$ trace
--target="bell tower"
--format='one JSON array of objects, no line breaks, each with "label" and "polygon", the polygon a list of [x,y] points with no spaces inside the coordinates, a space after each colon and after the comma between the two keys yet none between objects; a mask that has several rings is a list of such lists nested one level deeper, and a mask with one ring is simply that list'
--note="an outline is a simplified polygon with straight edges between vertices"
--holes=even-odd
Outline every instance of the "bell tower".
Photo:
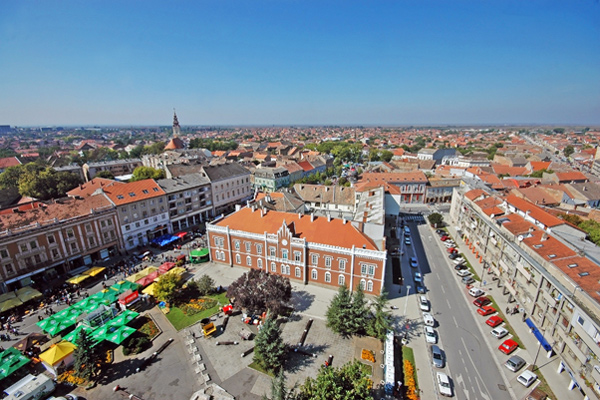
[{"label": "bell tower", "polygon": [[176,113],[175,109],[174,108],[173,127],[173,136],[176,137],[180,136],[181,132],[180,131],[180,127]]}]

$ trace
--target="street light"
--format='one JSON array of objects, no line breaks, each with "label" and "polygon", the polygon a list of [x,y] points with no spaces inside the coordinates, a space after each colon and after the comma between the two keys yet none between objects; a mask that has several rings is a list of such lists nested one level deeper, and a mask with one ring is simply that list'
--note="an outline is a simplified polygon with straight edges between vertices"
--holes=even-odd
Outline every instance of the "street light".
[{"label": "street light", "polygon": [[[404,310],[403,314],[406,319],[406,314],[408,302],[409,301],[408,297],[410,293],[410,290],[411,286],[409,285],[407,285],[407,292]],[[407,345],[406,344],[408,341],[408,333],[409,325],[407,321],[405,328],[404,338],[402,340],[403,345]]]}]

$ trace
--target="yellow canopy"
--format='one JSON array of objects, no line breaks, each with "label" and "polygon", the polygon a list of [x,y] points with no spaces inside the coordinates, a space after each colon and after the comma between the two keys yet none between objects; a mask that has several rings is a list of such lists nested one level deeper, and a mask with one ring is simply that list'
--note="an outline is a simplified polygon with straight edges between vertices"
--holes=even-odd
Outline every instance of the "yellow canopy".
[{"label": "yellow canopy", "polygon": [[50,365],[54,365],[62,360],[73,352],[77,347],[73,344],[67,341],[61,341],[43,353],[38,356],[41,360]]},{"label": "yellow canopy", "polygon": [[17,297],[14,291],[11,291],[6,293],[0,294],[0,302],[4,302],[4,301],[9,299]]},{"label": "yellow canopy", "polygon": [[77,275],[67,280],[66,282],[73,284],[78,284],[87,279],[91,276],[87,275]]},{"label": "yellow canopy", "polygon": [[102,272],[107,268],[104,267],[93,267],[83,272],[82,275],[86,275],[94,277]]},{"label": "yellow canopy", "polygon": [[[185,268],[180,267],[177,267],[173,268],[164,274],[163,275],[175,274],[179,276],[183,275],[186,272]],[[153,280],[156,282],[160,279],[160,276]]]},{"label": "yellow canopy", "polygon": [[156,267],[148,267],[143,270],[132,275],[126,278],[126,280],[132,282],[136,282],[141,279],[145,277],[151,273],[156,271],[159,269]]},{"label": "yellow canopy", "polygon": [[154,296],[155,283],[152,283],[144,289],[143,288],[142,293],[147,294],[151,296]]}]

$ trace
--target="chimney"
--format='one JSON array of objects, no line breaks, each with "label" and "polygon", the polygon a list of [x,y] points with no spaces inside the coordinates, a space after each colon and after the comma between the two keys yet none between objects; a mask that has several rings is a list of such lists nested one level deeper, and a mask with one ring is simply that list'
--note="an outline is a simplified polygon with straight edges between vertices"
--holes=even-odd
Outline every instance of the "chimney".
[{"label": "chimney", "polygon": [[81,183],[79,186],[80,191],[81,190],[83,189],[83,185]]},{"label": "chimney", "polygon": [[545,231],[541,238],[541,241],[546,241],[548,239],[548,235]]},{"label": "chimney", "polygon": [[300,213],[298,213],[299,220],[300,219],[302,218],[302,214]]},{"label": "chimney", "polygon": [[314,222],[314,213],[311,213],[311,222]]},{"label": "chimney", "polygon": [[331,215],[328,211],[327,217],[327,221],[330,222],[331,222]]},{"label": "chimney", "polygon": [[343,221],[344,226],[347,222],[348,221],[344,218],[342,219]]}]

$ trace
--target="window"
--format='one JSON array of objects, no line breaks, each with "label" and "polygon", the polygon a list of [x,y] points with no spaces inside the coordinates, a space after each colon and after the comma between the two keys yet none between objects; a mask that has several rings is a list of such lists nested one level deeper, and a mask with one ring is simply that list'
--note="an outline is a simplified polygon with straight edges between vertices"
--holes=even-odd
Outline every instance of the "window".
[{"label": "window", "polygon": [[246,252],[250,252],[251,250],[251,243],[247,242],[245,244],[245,248]]},{"label": "window", "polygon": [[74,238],[74,233],[73,229],[69,228],[70,229],[67,229],[66,233],[68,238]]},{"label": "window", "polygon": [[300,278],[301,276],[301,269],[298,267],[296,267],[295,270],[295,277]]},{"label": "window", "polygon": [[234,242],[234,246],[235,250],[238,250],[239,252],[240,248],[240,242],[239,240],[235,240]]},{"label": "window", "polygon": [[117,199],[121,199],[120,200],[124,199],[124,196],[122,195],[117,195]]},{"label": "window", "polygon": [[135,193],[134,192],[130,192],[127,194],[131,197],[135,197]]},{"label": "window", "polygon": [[247,256],[246,258],[246,262],[248,266],[251,266],[252,264],[252,260],[250,256]]},{"label": "window", "polygon": [[371,292],[373,291],[373,282],[369,280],[367,283],[366,291]]},{"label": "window", "polygon": [[299,262],[301,261],[301,252],[294,252],[294,261]]},{"label": "window", "polygon": [[259,269],[262,269],[263,267],[263,263],[262,259],[258,259],[257,261],[257,265]]},{"label": "window", "polygon": [[90,225],[89,223],[85,225],[85,229],[87,233],[88,233],[92,232],[92,228],[91,223]]},{"label": "window", "polygon": [[153,190],[154,192],[158,192],[160,190],[156,187],[154,187]]},{"label": "window", "polygon": [[141,191],[145,194],[149,194],[149,191],[145,189],[144,189]]},{"label": "window", "polygon": [[578,316],[577,321],[579,325],[583,327],[584,326],[585,320],[580,316]]},{"label": "window", "polygon": [[54,248],[51,251],[52,256],[54,259],[59,258],[59,253],[58,249]]},{"label": "window", "polygon": [[339,270],[341,271],[345,271],[346,265],[346,259],[339,259]]},{"label": "window", "polygon": [[261,255],[262,253],[262,245],[258,244],[256,246],[257,254]]},{"label": "window", "polygon": [[312,269],[311,274],[311,279],[316,280],[318,279],[318,273],[316,269]]},{"label": "window", "polygon": [[7,274],[10,275],[14,273],[14,271],[12,263],[8,263],[3,267],[5,267]]},{"label": "window", "polygon": [[341,286],[345,284],[345,276],[342,274],[341,273],[338,277],[338,285]]},{"label": "window", "polygon": [[270,256],[275,257],[276,255],[276,251],[275,247],[271,247],[269,248]]},{"label": "window", "polygon": [[95,246],[95,240],[93,236],[89,236],[88,239],[89,245],[91,246]]},{"label": "window", "polygon": [[375,265],[369,265],[368,268],[368,275],[373,276],[374,276],[375,272]]},{"label": "window", "polygon": [[54,235],[48,235],[47,238],[48,243],[51,244],[55,244],[56,242]]},{"label": "window", "polygon": [[313,265],[317,265],[318,263],[318,254],[312,254],[311,257],[311,262]]},{"label": "window", "polygon": [[241,264],[241,256],[238,254],[236,254],[235,261],[236,259],[236,264]]},{"label": "window", "polygon": [[28,249],[27,245],[23,243],[19,245],[20,249],[21,252],[24,253],[28,251]]},{"label": "window", "polygon": [[326,272],[325,275],[325,281],[326,283],[330,283],[331,281],[331,274],[328,272]]},{"label": "window", "polygon": [[281,268],[281,274],[285,274],[286,272],[286,270],[285,265],[282,264],[280,268]]},{"label": "window", "polygon": [[326,268],[331,268],[332,261],[332,257],[326,256],[325,259],[325,264]]},{"label": "window", "polygon": [[41,256],[39,254],[35,254],[34,257],[35,262],[38,264],[42,262]]},{"label": "window", "polygon": [[126,225],[125,228],[126,231],[129,231],[130,229],[130,225]]},{"label": "window", "polygon": [[366,283],[364,279],[361,279],[360,284],[360,288],[363,290],[365,290]]},{"label": "window", "polygon": [[106,223],[103,219],[100,223],[101,227],[104,228],[105,228],[106,224]]},{"label": "window", "polygon": [[71,243],[71,248],[72,252],[76,252],[77,250],[77,244],[74,242]]},{"label": "window", "polygon": [[135,224],[136,228],[139,228],[140,226],[140,222],[136,222]]},{"label": "window", "polygon": [[286,249],[282,249],[282,258],[287,260],[288,258],[288,250]]},{"label": "window", "polygon": [[219,246],[219,239],[218,237],[214,237],[214,242],[215,246]]},{"label": "window", "polygon": [[367,273],[367,265],[365,264],[361,264],[361,275],[366,275]]},{"label": "window", "polygon": [[9,255],[6,249],[0,249],[0,259],[4,259],[9,258]]},{"label": "window", "polygon": [[272,272],[276,272],[276,265],[273,261],[271,264],[271,270]]}]

